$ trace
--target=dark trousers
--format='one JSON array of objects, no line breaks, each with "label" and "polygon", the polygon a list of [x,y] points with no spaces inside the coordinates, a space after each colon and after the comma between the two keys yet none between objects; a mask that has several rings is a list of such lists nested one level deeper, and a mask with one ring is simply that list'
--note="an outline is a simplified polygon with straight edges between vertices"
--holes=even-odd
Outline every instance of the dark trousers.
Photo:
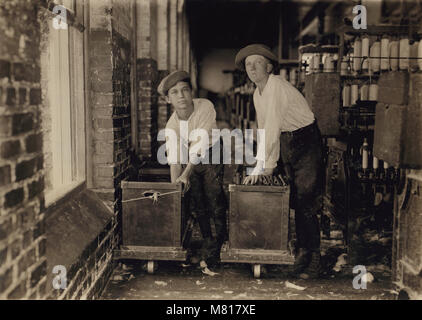
[{"label": "dark trousers", "polygon": [[292,132],[282,132],[280,138],[280,147],[282,164],[289,179],[291,187],[291,207],[295,209],[295,220],[297,244],[297,248],[303,248],[316,251],[320,249],[320,229],[317,214],[322,207],[323,177],[324,173],[322,141],[320,131],[315,121],[313,124]]},{"label": "dark trousers", "polygon": [[[195,165],[192,173],[190,177],[191,188],[189,193],[190,201],[190,209],[197,219],[204,242],[202,253],[202,258],[206,259],[213,255],[218,257],[221,246],[226,239],[227,235],[226,214],[227,205],[223,187],[224,166],[221,159],[220,164],[201,164]],[[213,238],[210,220],[213,217],[216,234],[216,238]]]}]

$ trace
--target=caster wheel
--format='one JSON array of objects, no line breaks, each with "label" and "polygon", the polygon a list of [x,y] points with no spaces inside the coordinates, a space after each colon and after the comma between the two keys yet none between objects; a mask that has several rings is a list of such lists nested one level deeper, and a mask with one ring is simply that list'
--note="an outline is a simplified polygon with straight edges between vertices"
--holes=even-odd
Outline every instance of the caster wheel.
[{"label": "caster wheel", "polygon": [[147,266],[147,270],[148,274],[153,274],[154,272],[154,261],[148,261]]},{"label": "caster wheel", "polygon": [[261,266],[260,264],[257,264],[253,265],[253,270],[254,278],[260,278],[261,270]]}]

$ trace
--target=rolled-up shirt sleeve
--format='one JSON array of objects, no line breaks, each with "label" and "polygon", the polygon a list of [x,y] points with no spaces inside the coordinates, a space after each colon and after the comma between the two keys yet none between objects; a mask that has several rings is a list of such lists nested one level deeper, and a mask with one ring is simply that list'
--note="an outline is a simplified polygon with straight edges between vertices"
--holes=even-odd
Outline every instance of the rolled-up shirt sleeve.
[{"label": "rolled-up shirt sleeve", "polygon": [[[260,121],[258,124],[260,128],[265,130],[265,138],[258,142],[262,145],[258,147],[258,156],[261,152],[265,154],[264,168],[275,168],[280,155],[280,135],[282,128],[282,109],[286,102],[286,98],[284,94],[277,92],[271,88],[267,88],[271,91],[266,93],[266,99],[256,99],[254,94],[254,104],[260,103],[264,104],[259,107],[259,110],[265,112],[265,117],[260,117]],[[264,145],[265,147],[265,153],[260,149]]]}]

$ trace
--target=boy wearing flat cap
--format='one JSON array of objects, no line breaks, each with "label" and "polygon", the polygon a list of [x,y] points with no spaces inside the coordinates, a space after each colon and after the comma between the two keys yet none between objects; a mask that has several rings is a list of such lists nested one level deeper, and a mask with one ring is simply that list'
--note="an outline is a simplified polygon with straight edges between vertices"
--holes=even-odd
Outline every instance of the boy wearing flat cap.
[{"label": "boy wearing flat cap", "polygon": [[[207,154],[196,154],[197,146],[201,144],[201,150],[207,150],[209,159],[212,152],[220,151],[221,143],[212,141],[212,129],[217,129],[216,120],[216,113],[212,102],[206,99],[193,99],[192,94],[192,88],[189,74],[184,71],[174,71],[162,80],[157,91],[166,98],[167,103],[171,103],[175,110],[167,122],[166,130],[172,129],[177,135],[177,144],[178,157],[169,153],[175,150],[174,146],[168,145],[171,141],[167,140],[166,145],[170,167],[172,184],[180,182],[184,184],[184,193],[189,190],[190,206],[191,211],[195,213],[204,241],[201,250],[201,265],[204,269],[210,261],[214,262],[218,260],[221,246],[226,238],[226,202],[223,187],[224,166],[221,160],[218,164],[193,163],[200,161],[191,161],[196,157],[202,161]],[[209,139],[197,139],[191,142],[188,138],[193,130],[205,130],[208,134]],[[179,145],[185,146],[190,157],[189,162],[181,160],[183,152]],[[216,240],[212,235],[210,222],[211,214],[214,219],[216,234]],[[186,136],[182,132],[182,128],[186,128]]]},{"label": "boy wearing flat cap", "polygon": [[273,73],[274,64],[278,64],[278,59],[267,46],[259,44],[252,44],[240,50],[235,59],[236,66],[246,71],[251,81],[255,83],[256,87],[253,97],[257,116],[258,128],[265,130],[265,141],[258,141],[258,150],[265,145],[265,157],[257,157],[257,164],[251,175],[244,179],[243,184],[256,184],[259,175],[271,175],[277,166],[277,162],[281,160],[290,180],[292,194],[291,203],[295,211],[295,219],[297,243],[297,253],[294,266],[294,273],[304,279],[319,276],[320,254],[320,231],[317,213],[321,208],[322,183],[323,173],[322,140],[314,115],[302,94],[287,81]]}]

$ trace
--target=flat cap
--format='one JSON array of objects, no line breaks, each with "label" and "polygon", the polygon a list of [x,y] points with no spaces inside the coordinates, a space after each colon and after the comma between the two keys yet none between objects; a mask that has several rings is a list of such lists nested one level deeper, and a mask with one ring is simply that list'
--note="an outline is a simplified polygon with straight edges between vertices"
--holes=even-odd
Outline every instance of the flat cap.
[{"label": "flat cap", "polygon": [[162,95],[166,95],[169,89],[173,87],[175,85],[180,81],[186,80],[190,80],[190,75],[185,71],[180,70],[176,70],[168,75],[164,78],[162,80],[159,85],[157,89],[158,93]]},{"label": "flat cap", "polygon": [[270,48],[262,44],[251,44],[241,49],[237,54],[235,58],[235,63],[238,68],[242,70],[244,70],[244,61],[248,56],[253,55],[260,55],[265,57],[274,62],[278,63],[278,59],[275,55],[271,50]]}]

